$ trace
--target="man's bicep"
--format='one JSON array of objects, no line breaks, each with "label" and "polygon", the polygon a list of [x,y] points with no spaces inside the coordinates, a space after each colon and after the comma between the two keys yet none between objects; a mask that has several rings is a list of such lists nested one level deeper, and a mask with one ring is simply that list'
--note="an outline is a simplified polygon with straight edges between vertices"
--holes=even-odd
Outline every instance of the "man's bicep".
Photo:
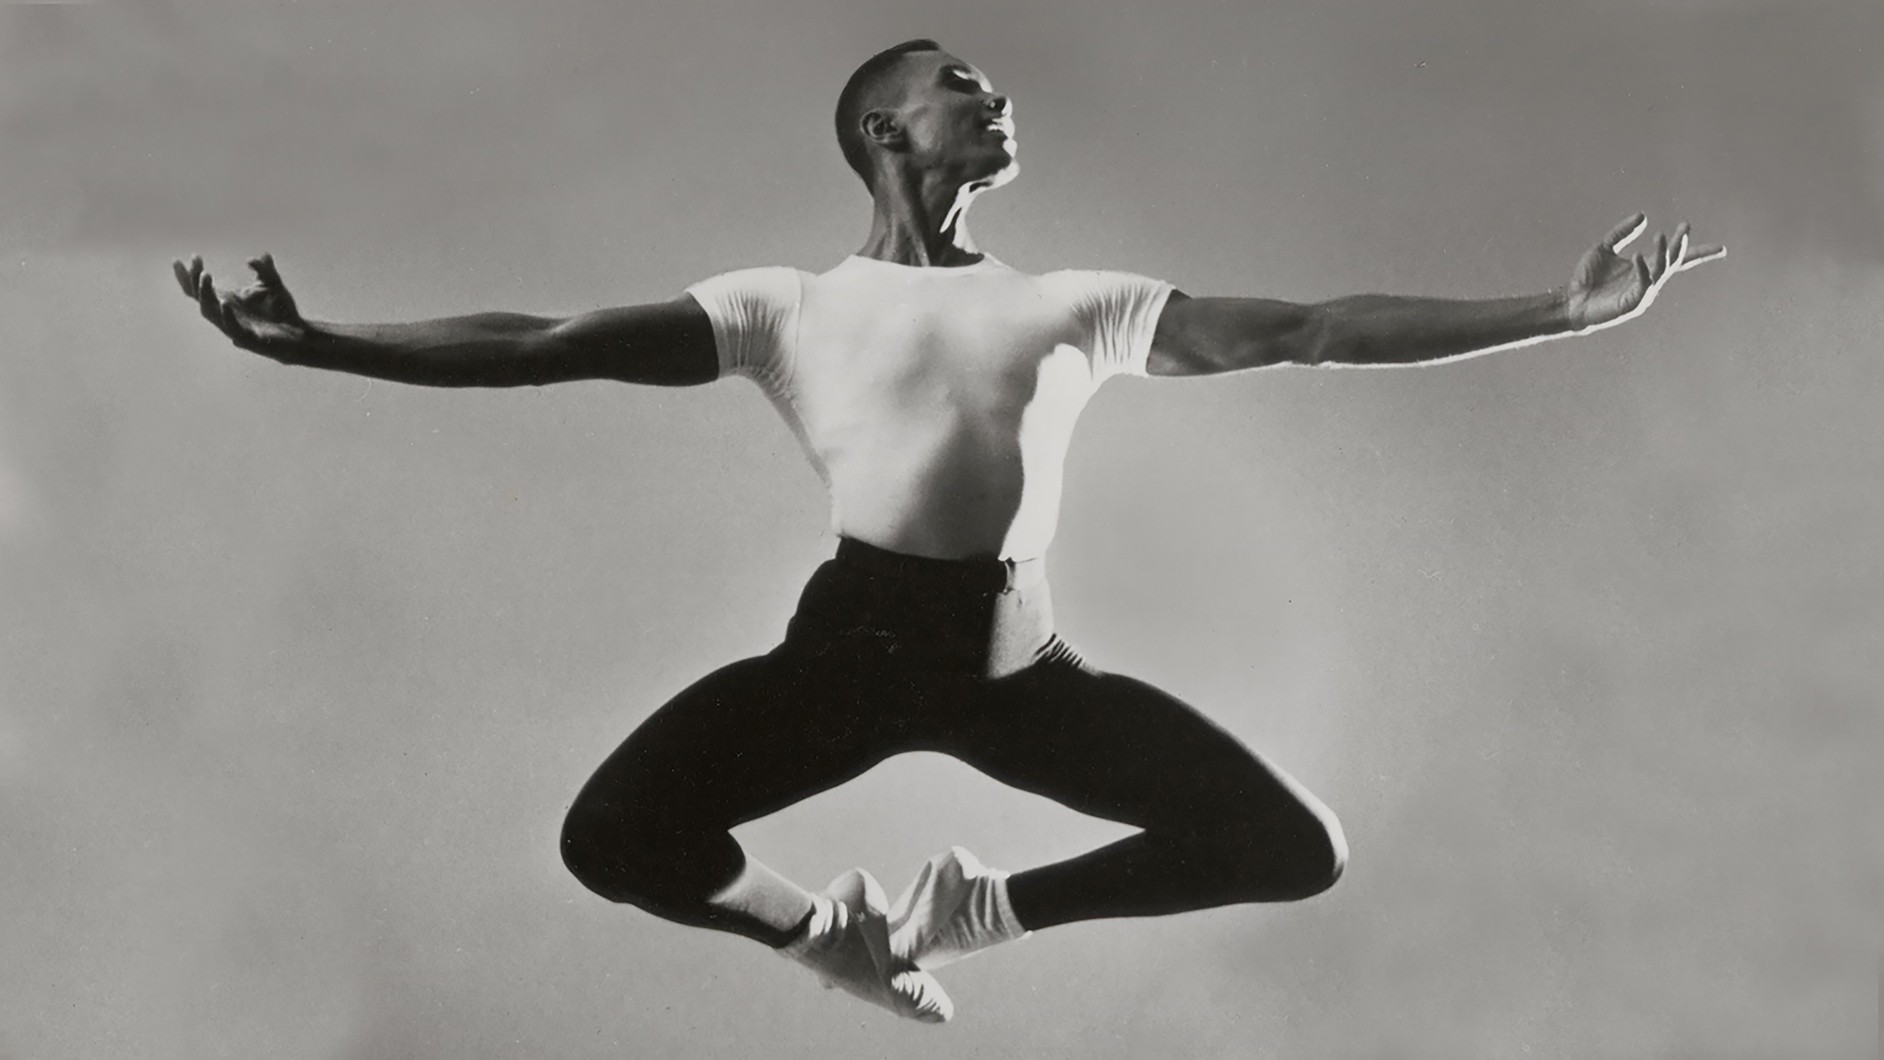
[{"label": "man's bicep", "polygon": [[1322,316],[1315,306],[1261,298],[1194,298],[1173,291],[1160,316],[1146,368],[1153,376],[1186,376],[1214,374],[1281,364],[1316,364],[1324,330]]},{"label": "man's bicep", "polygon": [[567,378],[604,378],[649,385],[680,386],[703,384],[719,377],[720,367],[713,323],[694,296],[685,293],[672,301],[600,310],[572,317],[554,326],[547,335],[548,355]]}]

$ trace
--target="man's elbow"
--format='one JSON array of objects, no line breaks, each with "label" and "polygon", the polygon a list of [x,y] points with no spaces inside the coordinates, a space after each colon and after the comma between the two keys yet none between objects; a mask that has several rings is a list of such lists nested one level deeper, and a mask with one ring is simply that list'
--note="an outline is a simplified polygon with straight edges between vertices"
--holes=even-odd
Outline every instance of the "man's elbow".
[{"label": "man's elbow", "polygon": [[1344,316],[1327,302],[1307,307],[1286,363],[1314,367],[1360,363],[1357,359],[1362,353],[1362,338],[1353,328],[1345,326]]}]

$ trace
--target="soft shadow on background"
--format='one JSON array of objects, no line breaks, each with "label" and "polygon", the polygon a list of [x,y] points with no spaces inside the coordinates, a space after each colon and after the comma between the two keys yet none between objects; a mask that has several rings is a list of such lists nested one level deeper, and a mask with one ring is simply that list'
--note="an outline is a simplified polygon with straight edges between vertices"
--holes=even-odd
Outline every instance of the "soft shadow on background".
[{"label": "soft shadow on background", "polygon": [[[1875,835],[1883,611],[1884,15],[1874,3],[1180,5],[815,3],[712,2],[657,5],[160,5],[0,9],[0,961],[0,1057],[769,1057],[1858,1057],[1874,1049],[1884,864]],[[1100,664],[1169,686],[1290,768],[1342,814],[1355,856],[1345,881],[1311,903],[1064,928],[943,972],[961,1014],[946,1030],[897,1025],[740,939],[692,933],[595,899],[562,873],[554,848],[562,810],[590,769],[642,716],[704,670],[771,645],[806,573],[830,548],[819,485],[764,401],[743,382],[675,392],[590,384],[511,392],[432,392],[278,367],[227,348],[174,289],[168,259],[201,251],[222,278],[269,249],[312,318],[409,319],[494,308],[555,313],[671,297],[692,280],[751,263],[827,268],[863,239],[867,203],[830,142],[829,108],[847,72],[878,47],[934,35],[1016,97],[1023,176],[977,211],[983,245],[1018,268],[1125,267],[1205,292],[1314,299],[1367,290],[1469,297],[1560,285],[1580,251],[1631,209],[1731,246],[1727,261],[1678,278],[1646,318],[1595,337],[1427,371],[1270,372],[1202,383],[1115,382],[1090,409],[1074,449],[1054,582],[1065,632]],[[1120,834],[939,759],[915,755],[744,831],[756,852],[812,885],[862,863],[897,890],[923,857],[953,842],[1017,869]]]}]

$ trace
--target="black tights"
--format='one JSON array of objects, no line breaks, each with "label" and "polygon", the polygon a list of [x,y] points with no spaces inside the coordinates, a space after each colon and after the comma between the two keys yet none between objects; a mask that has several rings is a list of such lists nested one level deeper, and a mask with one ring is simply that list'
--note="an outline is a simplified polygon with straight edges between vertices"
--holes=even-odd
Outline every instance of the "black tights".
[{"label": "black tights", "polygon": [[1013,874],[1008,891],[1017,918],[1030,930],[1082,919],[1165,914],[1242,902],[1292,900],[1324,891],[1341,873],[1346,847],[1332,815],[1289,778],[1188,705],[1144,682],[1095,670],[1053,633],[1045,582],[997,561],[925,561],[846,541],[809,583],[783,643],[772,652],[725,666],[679,694],[631,734],[590,779],[568,814],[561,845],[567,866],[589,889],[676,921],[779,941],[707,904],[746,864],[729,830],[856,777],[893,754],[923,750],[948,754],[1010,786],[1045,796],[1079,812],[1140,827],[1139,833],[1074,858]]}]

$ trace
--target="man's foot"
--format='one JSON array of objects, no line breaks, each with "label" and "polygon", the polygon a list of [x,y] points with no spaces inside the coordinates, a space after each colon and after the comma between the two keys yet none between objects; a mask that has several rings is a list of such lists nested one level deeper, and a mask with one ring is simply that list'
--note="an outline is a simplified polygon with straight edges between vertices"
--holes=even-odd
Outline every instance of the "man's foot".
[{"label": "man's foot", "polygon": [[906,959],[898,959],[891,951],[883,888],[867,872],[855,868],[835,879],[818,901],[804,937],[780,949],[783,954],[813,970],[827,989],[839,989],[907,1018],[929,1023],[945,1022],[954,1014],[951,1000],[933,978]]},{"label": "man's foot", "polygon": [[923,970],[935,969],[999,943],[1023,937],[1028,933],[1015,916],[1007,896],[1007,872],[987,868],[971,853],[958,846],[930,859],[888,914],[892,951]]}]

